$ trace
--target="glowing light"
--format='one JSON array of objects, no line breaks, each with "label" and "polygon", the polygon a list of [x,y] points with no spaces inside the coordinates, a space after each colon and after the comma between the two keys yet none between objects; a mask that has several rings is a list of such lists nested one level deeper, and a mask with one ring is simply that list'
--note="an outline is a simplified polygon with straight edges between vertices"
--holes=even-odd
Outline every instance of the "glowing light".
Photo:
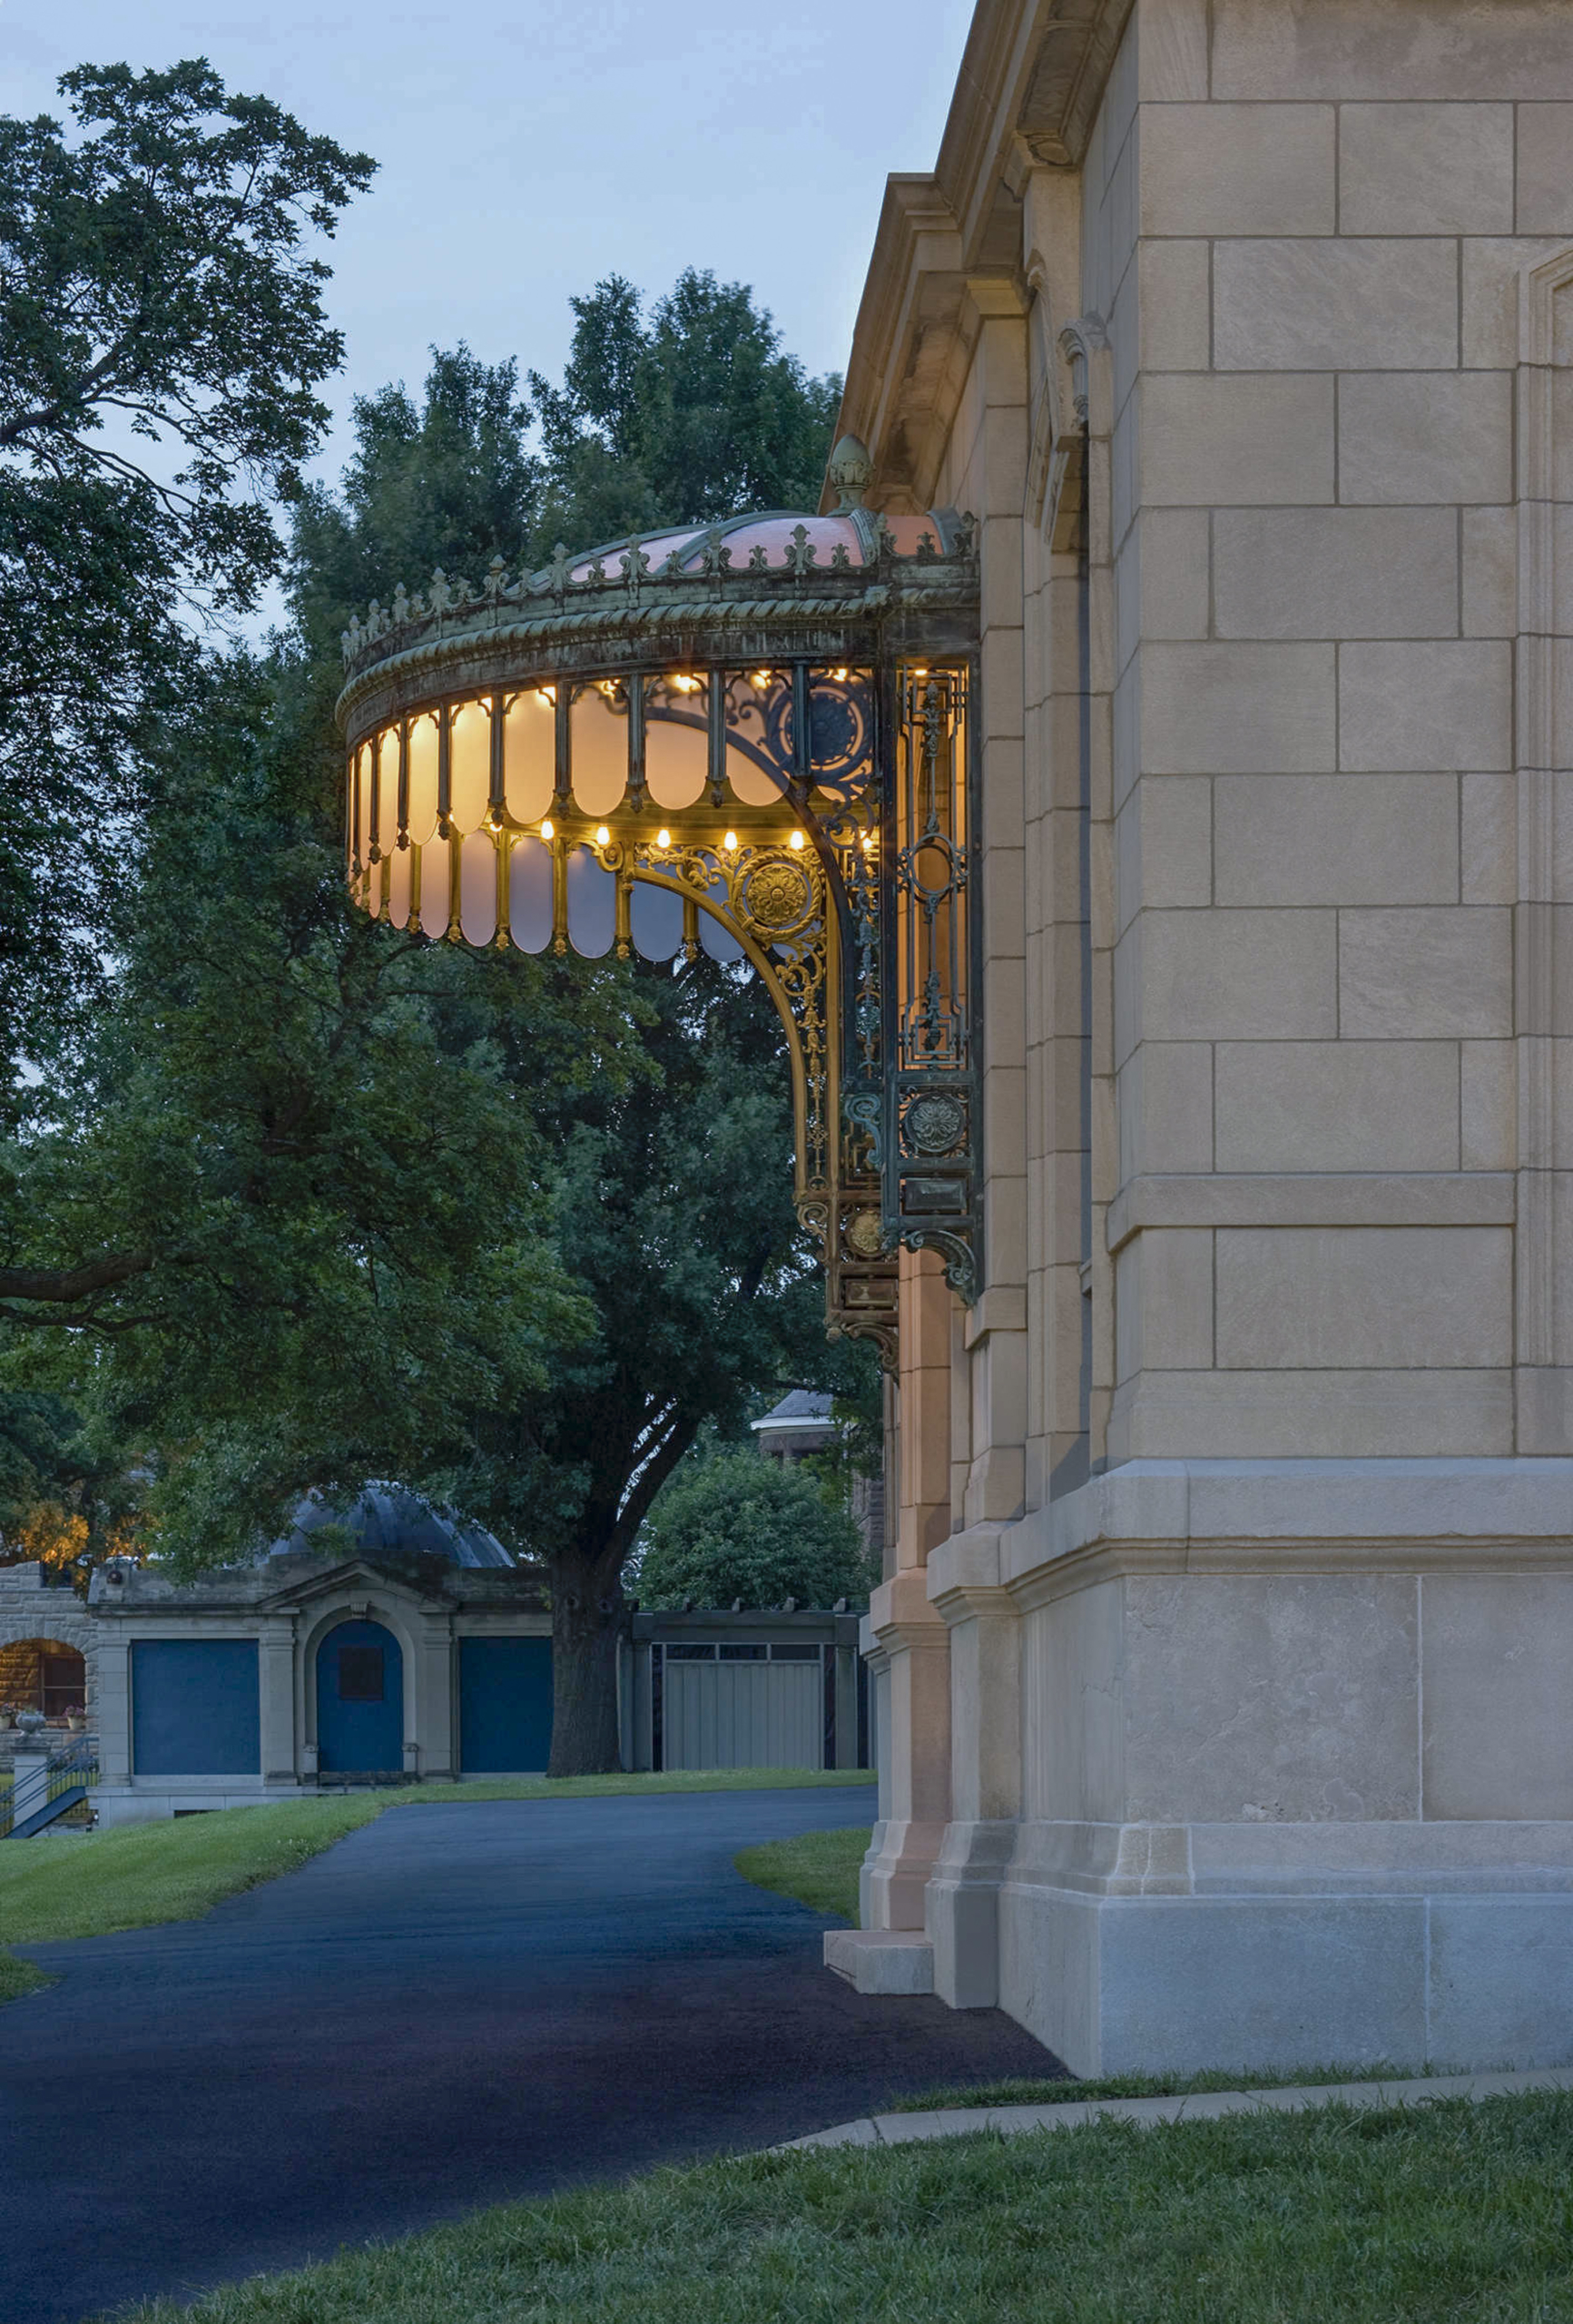
[{"label": "glowing light", "polygon": [[751,684],[757,689],[762,689],[770,684],[772,674],[767,670],[760,670],[751,675]]},{"label": "glowing light", "polygon": [[800,830],[793,830],[790,836],[790,845],[795,851],[801,851],[805,844],[803,832]]},{"label": "glowing light", "polygon": [[689,694],[699,690],[701,682],[698,678],[689,674],[673,674],[671,683],[676,690]]},{"label": "glowing light", "polygon": [[832,679],[838,682],[844,683],[849,679],[850,674],[849,670],[845,668],[836,668],[831,673]]},{"label": "glowing light", "polygon": [[549,704],[555,705],[556,699],[556,690],[555,686],[544,686],[536,689],[538,698]]},{"label": "glowing light", "polygon": [[925,677],[929,674],[927,665],[913,665],[910,672],[911,676],[919,678]]},{"label": "glowing light", "polygon": [[607,826],[603,824],[597,827],[596,835],[597,844],[604,847],[609,843],[611,835]]},{"label": "glowing light", "polygon": [[663,828],[657,832],[656,842],[659,848],[665,849],[671,845],[671,834],[668,829]]},{"label": "glowing light", "polygon": [[543,840],[549,841],[555,836],[555,825],[548,817],[543,821],[540,826],[540,834]]},{"label": "glowing light", "polygon": [[732,852],[738,848],[738,840],[736,832],[729,830],[724,835],[723,842],[723,846],[726,851]]}]

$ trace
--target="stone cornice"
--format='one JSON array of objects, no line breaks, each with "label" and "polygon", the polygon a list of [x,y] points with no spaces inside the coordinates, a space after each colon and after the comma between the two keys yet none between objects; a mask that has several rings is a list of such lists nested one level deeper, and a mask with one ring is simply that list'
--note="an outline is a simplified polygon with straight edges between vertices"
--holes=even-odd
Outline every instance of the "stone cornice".
[{"label": "stone cornice", "polygon": [[1004,175],[1014,140],[1019,136],[1032,158],[1042,164],[1079,166],[1133,0],[979,0],[970,28],[937,162],[937,177],[961,223],[970,254],[974,254],[993,198],[994,183]]},{"label": "stone cornice", "polygon": [[968,281],[1022,281],[1022,226],[1018,188],[1022,165],[1078,166],[1133,0],[978,0],[934,172],[890,177],[850,356],[839,432],[859,435],[873,455],[876,500],[890,509],[921,507],[931,487],[965,370],[978,302],[967,300]]}]

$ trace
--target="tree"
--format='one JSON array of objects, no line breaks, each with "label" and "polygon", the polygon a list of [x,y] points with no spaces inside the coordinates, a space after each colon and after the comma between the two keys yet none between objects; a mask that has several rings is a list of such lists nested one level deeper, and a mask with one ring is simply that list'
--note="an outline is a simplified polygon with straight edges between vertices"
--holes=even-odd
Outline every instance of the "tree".
[{"label": "tree", "polygon": [[[360,918],[348,902],[339,856],[293,795],[310,780],[290,749],[289,665],[233,669],[190,763],[165,767],[113,1009],[37,1094],[34,1132],[8,1152],[14,1197],[45,1270],[96,1236],[143,1264],[83,1297],[68,1334],[44,1328],[52,1309],[0,1302],[11,1340],[0,1380],[25,1396],[51,1393],[69,1403],[86,1437],[146,1470],[143,1514],[178,1569],[243,1554],[308,1482],[329,1492],[467,1456],[474,1413],[540,1387],[549,1355],[586,1324],[557,1268],[534,1125],[483,1040],[445,1046],[433,1003],[467,964]],[[530,1001],[545,1068],[555,1007],[539,993]],[[61,1500],[60,1470],[37,1460],[39,1497]],[[593,994],[579,1000],[566,1049],[582,1045]]]},{"label": "tree", "polygon": [[713,272],[687,269],[645,320],[640,295],[622,276],[609,275],[587,297],[572,299],[576,321],[561,388],[532,370],[528,384],[540,423],[547,466],[542,538],[587,546],[644,527],[722,517],[750,507],[811,507],[817,505],[841,396],[840,378],[811,379],[797,359],[782,350],[778,328],[743,284],[719,284]]},{"label": "tree", "polygon": [[861,1531],[844,1509],[832,1506],[811,1476],[795,1464],[764,1459],[751,1449],[721,1452],[680,1468],[657,1497],[646,1522],[636,1584],[642,1603],[653,1606],[729,1606],[739,1599],[746,1608],[778,1605],[790,1597],[805,1606],[830,1607],[841,1598],[862,1601],[870,1587],[870,1561]]},{"label": "tree", "polygon": [[437,565],[474,577],[496,556],[513,572],[532,560],[537,543],[542,465],[529,448],[530,409],[518,395],[516,362],[483,363],[462,343],[451,351],[434,350],[419,406],[400,382],[354,401],[355,446],[339,496],[320,484],[306,488],[292,512],[291,598],[299,634],[339,684],[338,638],[350,613],[378,596],[386,602],[398,579],[418,586]]},{"label": "tree", "polygon": [[[460,1505],[550,1570],[556,1671],[555,1772],[616,1764],[616,1650],[627,1617],[621,1576],[654,1495],[705,1425],[739,1428],[762,1387],[853,1383],[868,1351],[825,1345],[818,1272],[791,1206],[790,1086],[780,1020],[752,977],[702,959],[673,970],[461,953],[362,921],[344,899],[338,831],[342,753],[329,715],[339,682],[338,630],[369,579],[387,597],[403,569],[517,561],[555,523],[546,497],[562,463],[547,446],[539,511],[512,365],[480,366],[464,350],[436,359],[422,404],[394,389],[357,405],[358,451],[344,494],[298,501],[290,566],[296,634],[252,668],[233,656],[159,740],[159,777],[113,1012],[47,1071],[32,1120],[7,1160],[36,1275],[60,1275],[85,1245],[136,1262],[125,1277],[102,1267],[58,1333],[40,1328],[46,1308],[14,1287],[0,1314],[13,1327],[12,1381],[65,1399],[150,1469],[145,1517],[182,1571],[241,1553],[307,1483],[347,1492],[375,1473]],[[661,365],[643,371],[636,412],[662,409]],[[661,343],[673,363],[685,344],[674,324]]]},{"label": "tree", "polygon": [[[135,860],[136,819],[152,801],[167,732],[183,720],[203,668],[192,624],[251,607],[281,558],[272,507],[290,496],[329,416],[316,389],[341,361],[341,341],[321,311],[326,267],[308,248],[371,176],[371,162],[304,129],[269,99],[231,94],[203,59],[158,72],[83,65],[60,82],[75,124],[0,118],[0,1085],[11,1111],[17,1058],[41,1055],[81,1026],[103,989],[106,917]],[[73,1305],[96,1268],[130,1263],[93,1238],[74,1264],[0,1286]]]},{"label": "tree", "polygon": [[659,1491],[707,1426],[736,1434],[762,1391],[791,1378],[837,1387],[872,1365],[866,1348],[827,1344],[816,1255],[798,1223],[792,1200],[791,1093],[780,1019],[751,972],[723,969],[703,957],[672,969],[634,964],[589,972],[624,1008],[628,1074],[619,1088],[597,1071],[578,1088],[539,1082],[530,1019],[510,991],[509,962],[475,960],[473,1008],[488,1013],[509,1074],[525,1091],[553,1168],[555,1236],[567,1277],[595,1319],[590,1334],[554,1364],[546,1390],[476,1418],[477,1459],[433,1486],[548,1569],[553,1605],[555,1717],[551,1771],[564,1775],[617,1766],[616,1656],[628,1617],[622,1576]]}]

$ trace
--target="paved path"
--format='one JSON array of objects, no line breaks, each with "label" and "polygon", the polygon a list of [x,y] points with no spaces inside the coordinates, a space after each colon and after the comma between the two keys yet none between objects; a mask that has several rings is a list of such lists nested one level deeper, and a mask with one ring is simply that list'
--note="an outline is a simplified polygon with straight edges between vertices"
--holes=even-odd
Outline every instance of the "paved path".
[{"label": "paved path", "polygon": [[871,1819],[873,1793],[857,1788],[398,1807],[290,1876],[223,1904],[203,1921],[21,1951],[64,1976],[59,1985],[0,2009],[0,2319],[6,2324],[73,2324],[97,2309],[324,2257],[346,2241],[394,2236],[491,2201],[729,2148],[766,2146],[939,2083],[1054,2070],[1046,2053],[1002,2014],[950,2012],[933,1998],[863,1998],[820,1966],[822,1919],[738,1877],[731,1858],[755,1840]]},{"label": "paved path", "polygon": [[1300,2112],[1336,2105],[1364,2111],[1432,2103],[1460,2098],[1476,2103],[1498,2096],[1573,2091],[1573,2067],[1313,2085],[1295,2085],[1184,2094],[983,2108],[890,2112],[845,2122],[783,2142],[784,2149],[900,2144],[984,2132],[1007,2136],[1084,2127],[1105,2119],[1151,2126],[1266,2112]]}]

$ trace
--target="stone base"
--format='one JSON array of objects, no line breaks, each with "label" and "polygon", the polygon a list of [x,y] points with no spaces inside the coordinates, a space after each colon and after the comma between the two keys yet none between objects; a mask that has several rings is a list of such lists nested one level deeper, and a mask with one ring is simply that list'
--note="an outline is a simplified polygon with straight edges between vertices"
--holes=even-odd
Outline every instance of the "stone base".
[{"label": "stone base", "polygon": [[1573,1895],[1503,1890],[1423,1894],[1096,1897],[1016,1879],[1000,1890],[1000,2003],[1077,2073],[1188,2073],[1214,2068],[1560,2066],[1573,2063]]},{"label": "stone base", "polygon": [[824,1935],[824,1965],[847,1980],[859,1993],[875,1994],[920,1994],[933,1992],[933,1947],[920,1933],[903,1930],[831,1930]]},{"label": "stone base", "polygon": [[[1566,1679],[1573,1661],[1573,1461],[1525,1460],[1128,1462],[1015,1526],[957,1536],[930,1556],[928,1586],[959,1642],[978,1607],[1013,1606],[1021,1678],[1020,1812],[951,1823],[925,1895],[937,1992],[958,2006],[995,1999],[1077,2073],[1391,2064],[1397,2068],[1523,2069],[1573,2063],[1573,1729]],[[1001,1717],[998,1683],[956,1732],[958,1801],[1000,1786],[983,1752]]]}]

